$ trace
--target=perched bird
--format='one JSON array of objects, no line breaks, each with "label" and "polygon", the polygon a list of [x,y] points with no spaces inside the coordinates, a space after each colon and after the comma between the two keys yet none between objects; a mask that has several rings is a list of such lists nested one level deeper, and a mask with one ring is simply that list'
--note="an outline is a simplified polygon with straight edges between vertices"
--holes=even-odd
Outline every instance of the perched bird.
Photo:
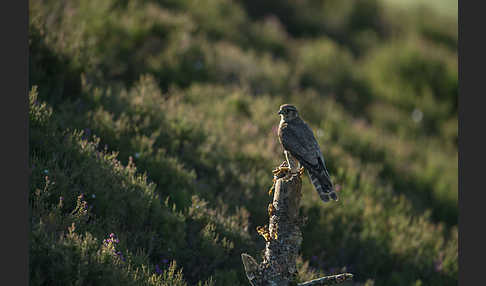
[{"label": "perched bird", "polygon": [[333,188],[323,155],[311,129],[299,116],[298,112],[295,106],[288,104],[283,104],[278,112],[281,118],[278,130],[278,134],[279,140],[283,147],[287,163],[291,173],[298,173],[301,164],[305,168],[314,187],[323,201],[327,202],[331,199],[337,201],[338,199],[337,195]]}]

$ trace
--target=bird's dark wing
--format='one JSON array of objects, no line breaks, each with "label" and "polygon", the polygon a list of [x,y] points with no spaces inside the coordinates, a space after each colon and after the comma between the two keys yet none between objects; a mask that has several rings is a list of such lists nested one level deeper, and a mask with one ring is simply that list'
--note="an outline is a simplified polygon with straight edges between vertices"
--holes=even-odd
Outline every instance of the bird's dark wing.
[{"label": "bird's dark wing", "polygon": [[337,196],[333,189],[333,186],[321,152],[318,144],[309,126],[299,118],[283,125],[279,131],[280,140],[285,150],[289,151],[304,167],[307,170],[312,183],[323,201],[329,201],[329,199],[337,200]]},{"label": "bird's dark wing", "polygon": [[289,151],[296,158],[306,167],[305,165],[312,166],[315,168],[319,168],[319,159],[320,149],[311,129],[299,118],[298,118],[282,126],[279,133],[280,140],[285,150]]},{"label": "bird's dark wing", "polygon": [[282,125],[279,132],[280,140],[284,149],[290,152],[294,157],[299,158],[299,161],[302,160],[311,165],[318,165],[317,156],[313,153],[315,153],[315,140],[311,130],[307,130],[303,128],[304,126],[300,124],[294,121]]}]

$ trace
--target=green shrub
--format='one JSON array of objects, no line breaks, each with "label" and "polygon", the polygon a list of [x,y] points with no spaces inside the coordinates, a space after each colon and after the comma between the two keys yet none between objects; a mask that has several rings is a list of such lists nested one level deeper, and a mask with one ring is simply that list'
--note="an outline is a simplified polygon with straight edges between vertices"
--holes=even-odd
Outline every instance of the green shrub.
[{"label": "green shrub", "polygon": [[304,89],[308,88],[312,88],[316,90],[324,96],[332,96],[348,107],[351,112],[356,113],[361,113],[362,111],[371,100],[371,94],[367,85],[354,70],[355,62],[351,53],[331,40],[326,38],[318,38],[320,39],[306,41],[306,44],[301,46],[298,50],[298,54],[296,60],[296,74],[299,78],[300,87]]},{"label": "green shrub", "polygon": [[307,218],[298,270],[301,281],[345,271],[354,273],[357,285],[456,285],[458,272],[457,229],[457,33],[455,20],[424,9],[401,10],[386,1],[217,1],[130,0],[58,2],[49,0],[31,3],[29,12],[30,94],[29,98],[30,230],[30,280],[33,285],[107,284],[130,285],[248,285],[239,256],[243,251],[259,258],[265,243],[254,228],[269,221],[266,207],[271,200],[267,192],[272,183],[271,170],[283,161],[282,149],[277,139],[278,109],[282,103],[294,103],[314,131],[341,200],[334,204],[323,204],[305,176],[301,214]]},{"label": "green shrub", "polygon": [[411,113],[414,109],[423,110],[423,131],[430,134],[439,132],[441,122],[455,115],[457,111],[458,84],[457,77],[457,59],[451,58],[449,52],[418,40],[410,39],[406,42],[396,42],[377,50],[369,59],[363,71],[372,83],[373,91],[378,96]]},{"label": "green shrub", "polygon": [[[52,260],[56,254],[47,250],[36,240],[32,242],[31,278],[40,284],[48,283],[61,273],[66,280],[59,280],[61,285],[75,283],[73,279],[88,279],[89,283],[114,283],[144,285],[150,280],[153,285],[175,285],[171,282],[183,283],[180,275],[167,282],[168,277],[161,279],[153,276],[146,266],[153,267],[162,255],[184,260],[183,265],[200,265],[201,260],[214,255],[221,245],[231,251],[237,241],[240,251],[248,248],[247,222],[248,216],[242,208],[237,215],[215,216],[216,212],[204,206],[204,210],[213,214],[201,221],[200,212],[191,220],[191,209],[187,215],[177,211],[161,200],[156,192],[156,185],[148,182],[147,175],[140,175],[132,160],[125,167],[116,159],[117,153],[109,153],[97,147],[99,140],[95,137],[93,142],[83,138],[83,132],[73,131],[64,132],[58,129],[56,118],[50,118],[50,109],[43,103],[37,103],[35,89],[30,94],[31,110],[31,126],[38,132],[31,132],[30,142],[32,171],[31,182],[32,230],[38,229],[40,237],[48,236],[50,240],[39,238],[46,245],[59,245],[59,255],[67,254],[66,259],[75,259],[74,265],[63,261],[51,267],[54,270],[44,272],[42,267],[50,267],[50,263],[42,264],[42,259]],[[127,259],[133,256],[133,263],[115,272],[96,246],[96,237],[106,237],[106,230],[110,230],[118,234],[121,249]],[[78,233],[86,233],[83,237],[74,236],[66,243],[63,234],[73,222]],[[194,283],[215,271],[214,265],[209,271],[192,271],[189,277]],[[76,245],[89,245],[90,251],[66,249],[63,245],[72,242]],[[186,218],[195,222],[190,225],[200,225],[204,231],[194,233],[186,228]],[[236,257],[233,252],[225,252],[217,256],[222,261]],[[86,265],[83,271],[78,264],[101,258],[101,264]],[[189,249],[185,246],[195,239],[199,241]],[[144,249],[149,253],[139,253],[139,249]],[[124,277],[119,277],[119,271],[124,271]],[[80,257],[76,253],[80,251],[84,254]],[[102,275],[107,271],[114,274]],[[187,249],[190,253],[185,253],[182,249]],[[141,268],[144,274],[138,274]],[[129,276],[134,270],[134,277]],[[218,225],[218,230],[213,228]]]}]

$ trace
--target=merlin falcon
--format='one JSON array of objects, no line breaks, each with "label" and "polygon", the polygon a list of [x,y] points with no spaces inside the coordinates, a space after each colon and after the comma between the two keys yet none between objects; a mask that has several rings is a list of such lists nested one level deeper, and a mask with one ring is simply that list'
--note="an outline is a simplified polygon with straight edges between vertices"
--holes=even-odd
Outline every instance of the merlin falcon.
[{"label": "merlin falcon", "polygon": [[329,173],[326,167],[324,158],[321,151],[318,143],[310,127],[301,119],[295,106],[288,104],[283,104],[278,112],[281,118],[278,130],[278,134],[279,140],[283,147],[286,160],[291,173],[297,173],[302,165],[305,168],[314,187],[323,201],[327,202],[331,200],[338,200],[337,194],[334,190]]}]

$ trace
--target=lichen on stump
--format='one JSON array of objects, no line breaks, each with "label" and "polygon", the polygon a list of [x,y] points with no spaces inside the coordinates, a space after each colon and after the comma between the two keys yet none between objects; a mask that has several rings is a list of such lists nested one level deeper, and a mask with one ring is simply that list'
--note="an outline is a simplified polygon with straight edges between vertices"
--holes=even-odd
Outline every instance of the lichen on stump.
[{"label": "lichen on stump", "polygon": [[302,182],[301,177],[303,170],[296,174],[291,174],[288,170],[286,161],[274,171],[274,184],[269,194],[273,193],[273,202],[268,206],[269,218],[269,222],[268,226],[258,227],[257,231],[262,235],[266,242],[263,260],[259,265],[254,258],[249,255],[244,253],[241,255],[246,274],[252,286],[260,286],[273,285],[278,286],[303,285],[323,285],[339,283],[351,279],[352,275],[348,273],[324,277],[299,284],[296,282],[297,277],[296,260],[302,241],[302,234],[300,230],[301,222],[299,215],[299,208],[302,195]]}]

